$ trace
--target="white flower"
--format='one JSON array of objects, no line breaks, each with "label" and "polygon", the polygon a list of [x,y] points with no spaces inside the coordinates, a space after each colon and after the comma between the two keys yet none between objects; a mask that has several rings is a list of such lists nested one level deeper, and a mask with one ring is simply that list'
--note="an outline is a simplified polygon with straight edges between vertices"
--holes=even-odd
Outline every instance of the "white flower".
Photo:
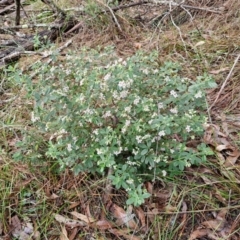
[{"label": "white flower", "polygon": [[187,167],[191,167],[191,163],[187,161],[185,163],[186,168]]},{"label": "white flower", "polygon": [[110,111],[109,110],[102,116],[105,118],[111,117],[112,115]]},{"label": "white flower", "polygon": [[126,82],[125,81],[121,81],[118,83],[118,87],[121,88],[125,89],[127,86]]},{"label": "white flower", "polygon": [[130,125],[131,121],[130,120],[126,120],[125,125],[127,127]]},{"label": "white flower", "polygon": [[168,173],[164,170],[162,170],[162,174],[164,178],[167,174]]},{"label": "white flower", "polygon": [[105,97],[103,93],[100,93],[99,98],[101,100],[105,100]]},{"label": "white flower", "polygon": [[168,75],[165,79],[166,82],[169,82],[171,80],[169,76]]},{"label": "white flower", "polygon": [[159,163],[161,160],[160,156],[159,156],[155,158],[154,161],[155,163]]},{"label": "white flower", "polygon": [[127,183],[131,185],[131,183],[132,185],[134,181],[132,180],[134,179],[129,179],[125,181],[127,182]]},{"label": "white flower", "polygon": [[83,94],[81,94],[76,100],[76,102],[83,102],[85,98]]},{"label": "white flower", "polygon": [[33,123],[39,120],[41,119],[39,117],[35,117],[34,112],[31,112],[31,120]]},{"label": "white flower", "polygon": [[148,112],[149,111],[149,107],[150,106],[146,105],[143,107],[143,111]]},{"label": "white flower", "polygon": [[189,132],[191,131],[191,128],[188,124],[186,127],[186,131]]},{"label": "white flower", "polygon": [[201,98],[202,96],[202,92],[200,91],[198,91],[197,95],[196,93],[194,97],[197,98]]},{"label": "white flower", "polygon": [[67,147],[67,149],[69,152],[72,151],[72,147],[71,144],[68,144]]},{"label": "white flower", "polygon": [[174,114],[177,114],[178,112],[177,108],[173,108],[169,110],[171,111],[170,112]]},{"label": "white flower", "polygon": [[145,134],[147,135],[143,136],[143,139],[147,139],[151,137],[151,135],[149,134]]},{"label": "white flower", "polygon": [[121,92],[120,93],[120,97],[122,98],[126,98],[128,94],[128,92],[129,91],[125,90]]},{"label": "white flower", "polygon": [[68,132],[64,129],[61,129],[59,132],[59,134],[66,134]]},{"label": "white flower", "polygon": [[140,101],[140,97],[136,97],[136,98],[133,102],[134,105],[137,105]]},{"label": "white flower", "polygon": [[101,149],[96,149],[98,155],[100,155],[105,152]]},{"label": "white flower", "polygon": [[131,106],[127,106],[129,107],[125,107],[125,112],[130,113],[131,111]]},{"label": "white flower", "polygon": [[128,79],[128,87],[131,87],[129,86],[133,83],[133,79],[129,78]]},{"label": "white flower", "polygon": [[120,148],[116,151],[114,151],[114,155],[116,155],[116,156],[120,154],[122,151],[123,150],[122,147],[118,147]]},{"label": "white flower", "polygon": [[66,85],[63,89],[63,92],[68,92],[69,91],[69,87],[67,86]]},{"label": "white flower", "polygon": [[99,133],[99,129],[96,129],[92,132],[96,135],[100,134]]},{"label": "white flower", "polygon": [[147,75],[149,73],[148,69],[143,69],[142,72]]},{"label": "white flower", "polygon": [[153,72],[154,74],[158,73],[159,70],[158,69],[154,69]]},{"label": "white flower", "polygon": [[106,74],[104,77],[104,81],[110,80],[108,79],[112,76],[111,75],[110,73]]},{"label": "white flower", "polygon": [[122,133],[126,133],[127,128],[125,127],[123,127],[121,131]]},{"label": "white flower", "polygon": [[117,91],[114,91],[112,95],[113,95],[113,98],[118,99],[119,99],[119,96]]},{"label": "white flower", "polygon": [[164,107],[163,104],[164,103],[158,103],[158,109],[162,109]]},{"label": "white flower", "polygon": [[138,147],[137,149],[133,149],[132,152],[134,155],[137,155],[139,151]]},{"label": "white flower", "polygon": [[166,164],[168,161],[168,157],[166,155],[163,160]]},{"label": "white flower", "polygon": [[179,95],[175,92],[177,91],[171,90],[170,93],[174,98],[177,98],[178,96]]},{"label": "white flower", "polygon": [[164,130],[163,130],[159,132],[158,135],[158,136],[162,137],[160,136],[165,136],[166,135]]},{"label": "white flower", "polygon": [[140,136],[136,136],[136,139],[139,145],[142,141],[142,137]]},{"label": "white flower", "polygon": [[121,132],[124,133],[126,132],[127,128],[130,124],[132,122],[130,120],[126,120],[125,124],[122,129]]},{"label": "white flower", "polygon": [[87,108],[84,112],[86,114],[92,115],[94,112],[92,109]]}]

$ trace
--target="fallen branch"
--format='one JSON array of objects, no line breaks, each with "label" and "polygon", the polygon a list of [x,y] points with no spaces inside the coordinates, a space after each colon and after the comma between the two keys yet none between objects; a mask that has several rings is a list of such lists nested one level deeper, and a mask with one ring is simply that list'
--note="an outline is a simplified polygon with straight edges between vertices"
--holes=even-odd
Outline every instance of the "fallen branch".
[{"label": "fallen branch", "polygon": [[66,15],[65,11],[60,8],[51,0],[40,0],[51,8],[53,12],[61,15],[64,17],[66,16]]},{"label": "fallen branch", "polygon": [[44,28],[42,27],[49,28],[59,28],[61,25],[57,23],[53,23],[51,24],[25,24],[16,26],[12,26],[1,28],[0,27],[0,32],[2,31],[4,32],[8,30],[16,30],[20,29],[35,28],[41,28],[39,27]]},{"label": "fallen branch", "polygon": [[186,5],[182,3],[178,3],[171,1],[162,1],[152,0],[149,2],[153,2],[151,3],[162,5],[162,4],[167,5],[181,7],[183,8],[196,10],[205,11],[218,14],[222,14],[222,11],[218,11],[206,8],[196,7],[197,6]]},{"label": "fallen branch", "polygon": [[111,14],[114,20],[114,21],[118,28],[121,33],[122,31],[122,29],[112,9],[112,8],[109,7],[108,4],[105,4],[98,0],[96,0],[96,1],[108,9],[108,10]]},{"label": "fallen branch", "polygon": [[118,11],[119,10],[128,8],[141,5],[149,3],[149,1],[142,1],[138,2],[130,4],[125,5],[121,5],[111,8],[113,12],[114,11]]}]

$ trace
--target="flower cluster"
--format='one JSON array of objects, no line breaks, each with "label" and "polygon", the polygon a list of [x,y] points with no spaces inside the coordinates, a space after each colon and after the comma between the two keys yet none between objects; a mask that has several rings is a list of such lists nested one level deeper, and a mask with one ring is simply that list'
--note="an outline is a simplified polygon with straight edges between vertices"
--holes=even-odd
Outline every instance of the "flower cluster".
[{"label": "flower cluster", "polygon": [[149,54],[139,52],[126,59],[110,57],[114,56],[112,48],[107,48],[101,53],[94,50],[84,50],[77,56],[68,55],[68,61],[60,66],[55,66],[42,65],[38,75],[39,81],[26,81],[25,86],[36,103],[36,107],[31,115],[32,123],[42,131],[44,136],[49,136],[49,143],[45,151],[47,156],[57,160],[62,168],[69,167],[77,174],[82,171],[103,174],[108,167],[113,167],[112,182],[118,188],[122,187],[129,192],[129,204],[139,205],[148,195],[141,187],[144,180],[143,172],[146,176],[154,173],[161,177],[166,177],[182,170],[187,166],[202,161],[200,157],[196,157],[197,153],[191,153],[186,147],[187,140],[193,136],[197,137],[202,134],[202,123],[207,120],[198,111],[205,110],[204,89],[212,86],[212,81],[208,77],[196,79],[195,81],[179,76],[178,71],[180,67],[174,63],[167,63],[160,67],[158,64],[156,51]]}]

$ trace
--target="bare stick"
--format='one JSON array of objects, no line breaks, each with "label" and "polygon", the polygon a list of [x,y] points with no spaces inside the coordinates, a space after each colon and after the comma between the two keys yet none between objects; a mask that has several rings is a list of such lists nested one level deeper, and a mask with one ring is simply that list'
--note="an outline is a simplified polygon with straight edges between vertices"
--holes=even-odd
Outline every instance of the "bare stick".
[{"label": "bare stick", "polygon": [[20,0],[15,0],[16,8],[16,13],[15,24],[16,26],[20,24],[20,9],[21,5]]},{"label": "bare stick", "polygon": [[230,78],[232,75],[234,69],[240,57],[240,53],[236,58],[232,67],[230,71],[222,85],[220,91],[218,93],[216,98],[210,107],[208,111],[210,111],[214,105],[215,105],[219,98],[221,94],[224,89],[225,85],[226,87],[227,82]]},{"label": "bare stick", "polygon": [[11,26],[0,28],[0,32],[6,31],[9,30],[25,29],[30,28],[60,28],[61,25],[57,23],[52,23],[54,24],[50,23],[52,24],[27,24],[15,26]]},{"label": "bare stick", "polygon": [[172,1],[168,1],[154,0],[150,0],[149,3],[151,2],[152,3],[159,4],[159,5],[163,4],[167,5],[171,4],[173,6],[177,6],[181,7],[180,6],[184,8],[196,10],[205,11],[218,14],[222,14],[222,11],[210,10],[212,9],[198,7],[189,5],[185,5],[181,3],[177,3]]},{"label": "bare stick", "polygon": [[108,8],[108,10],[111,14],[114,20],[114,21],[118,28],[121,33],[122,31],[122,29],[113,11],[108,5],[98,0],[97,1],[97,2],[104,6]]}]

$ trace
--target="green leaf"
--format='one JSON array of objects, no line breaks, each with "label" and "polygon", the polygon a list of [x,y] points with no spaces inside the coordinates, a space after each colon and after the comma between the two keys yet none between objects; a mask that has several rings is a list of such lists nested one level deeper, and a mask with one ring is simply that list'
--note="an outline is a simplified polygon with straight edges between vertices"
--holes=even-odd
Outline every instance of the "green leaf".
[{"label": "green leaf", "polygon": [[143,149],[141,152],[141,154],[142,156],[147,154],[148,150],[149,149]]}]

